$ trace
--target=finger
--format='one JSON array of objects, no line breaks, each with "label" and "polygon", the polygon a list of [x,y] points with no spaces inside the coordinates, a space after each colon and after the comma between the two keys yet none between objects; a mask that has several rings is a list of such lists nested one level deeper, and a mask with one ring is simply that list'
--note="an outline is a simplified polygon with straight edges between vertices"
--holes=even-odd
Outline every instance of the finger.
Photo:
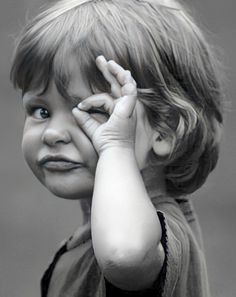
[{"label": "finger", "polygon": [[128,83],[131,83],[135,85],[136,87],[136,83],[132,76],[130,71],[125,69],[114,61],[112,60],[111,60],[107,62],[108,64],[108,68],[111,73],[115,76],[119,83],[119,84],[123,86],[124,85]]},{"label": "finger", "polygon": [[132,96],[132,95],[130,96],[124,96],[120,98],[116,105],[114,109],[114,114],[121,118],[126,119],[131,117],[134,111],[136,104],[136,96]]},{"label": "finger", "polygon": [[103,56],[100,56],[96,58],[96,64],[98,68],[101,72],[106,80],[108,81],[111,86],[111,93],[116,97],[120,97],[121,95],[121,88],[117,80],[111,73],[108,69],[107,61],[106,60]]},{"label": "finger", "polygon": [[122,95],[131,95],[136,96],[137,94],[137,90],[136,85],[135,85],[132,83],[128,83],[124,85],[121,90],[122,90]]},{"label": "finger", "polygon": [[110,115],[113,112],[115,103],[114,104],[114,100],[109,94],[105,93],[99,93],[101,94],[96,94],[89,97],[82,101],[78,106],[78,108],[83,110],[86,111],[94,107],[99,108],[101,108]]},{"label": "finger", "polygon": [[79,125],[90,139],[92,139],[95,132],[100,125],[100,123],[90,116],[87,112],[79,110],[78,108],[74,108],[72,111],[73,114],[76,120]]}]

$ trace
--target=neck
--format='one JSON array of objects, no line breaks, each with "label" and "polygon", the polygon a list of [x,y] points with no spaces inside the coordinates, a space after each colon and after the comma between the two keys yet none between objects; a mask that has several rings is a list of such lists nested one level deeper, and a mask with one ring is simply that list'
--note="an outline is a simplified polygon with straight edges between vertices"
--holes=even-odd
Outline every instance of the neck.
[{"label": "neck", "polygon": [[148,194],[149,195],[151,199],[158,196],[166,195],[166,188],[165,179],[162,166],[157,166],[153,167],[148,167],[142,170],[141,172]]},{"label": "neck", "polygon": [[80,202],[81,209],[83,218],[83,223],[82,221],[83,225],[84,225],[90,222],[91,214],[91,198],[83,198],[85,199],[81,199]]}]

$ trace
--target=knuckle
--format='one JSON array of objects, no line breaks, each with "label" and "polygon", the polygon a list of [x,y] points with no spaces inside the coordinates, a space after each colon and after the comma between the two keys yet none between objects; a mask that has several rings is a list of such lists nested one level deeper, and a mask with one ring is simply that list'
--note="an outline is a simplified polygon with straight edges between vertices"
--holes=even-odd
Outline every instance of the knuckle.
[{"label": "knuckle", "polygon": [[91,130],[95,125],[95,123],[93,122],[94,121],[89,118],[84,122],[83,126],[85,130]]},{"label": "knuckle", "polygon": [[78,117],[78,121],[79,120],[81,126],[85,126],[89,119],[87,115],[88,114],[84,114],[85,112],[82,113],[81,111]]},{"label": "knuckle", "polygon": [[131,72],[129,70],[125,70],[124,73],[124,83],[129,83],[131,81],[132,77],[131,76]]},{"label": "knuckle", "polygon": [[137,93],[136,86],[132,83],[127,83],[122,89],[123,92],[126,93],[135,95]]},{"label": "knuckle", "polygon": [[131,73],[130,70],[125,70],[126,77],[131,77]]},{"label": "knuckle", "polygon": [[122,70],[124,71],[120,71],[117,77],[121,84],[125,84],[131,81],[131,74],[129,70]]},{"label": "knuckle", "polygon": [[111,65],[115,63],[115,61],[111,59],[110,60],[109,59],[107,63]]},{"label": "knuckle", "polygon": [[111,91],[114,95],[115,93],[115,96],[120,96],[121,94],[120,90],[118,86],[114,84],[114,85],[111,86]]}]

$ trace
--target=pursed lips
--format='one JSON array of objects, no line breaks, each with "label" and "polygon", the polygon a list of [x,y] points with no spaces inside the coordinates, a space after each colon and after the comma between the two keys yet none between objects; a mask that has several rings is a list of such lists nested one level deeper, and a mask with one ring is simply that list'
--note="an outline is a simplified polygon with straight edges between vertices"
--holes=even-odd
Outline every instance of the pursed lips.
[{"label": "pursed lips", "polygon": [[45,156],[39,161],[39,165],[46,169],[50,171],[67,171],[79,168],[84,167],[84,164],[82,163],[71,160],[63,156]]}]

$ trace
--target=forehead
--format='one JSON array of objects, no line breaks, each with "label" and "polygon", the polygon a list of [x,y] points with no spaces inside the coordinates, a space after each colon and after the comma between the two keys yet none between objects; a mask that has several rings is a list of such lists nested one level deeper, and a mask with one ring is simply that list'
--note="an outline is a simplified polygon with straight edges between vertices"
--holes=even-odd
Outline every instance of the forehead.
[{"label": "forehead", "polygon": [[67,92],[71,97],[75,97],[79,95],[79,97],[83,99],[86,98],[91,95],[91,90],[90,85],[88,79],[83,70],[76,61],[76,59],[72,57],[69,57],[68,60],[67,69],[70,74],[69,76],[70,78],[68,83]]},{"label": "forehead", "polygon": [[23,96],[23,102],[26,103],[32,100],[41,100],[52,101],[52,98],[64,99],[69,104],[74,106],[87,97],[91,96],[92,92],[89,86],[89,83],[80,70],[78,65],[74,62],[75,63],[71,62],[69,67],[70,67],[70,79],[65,93],[61,94],[58,89],[56,85],[55,80],[52,78],[46,90],[42,87],[36,88],[32,90],[27,91]]}]

